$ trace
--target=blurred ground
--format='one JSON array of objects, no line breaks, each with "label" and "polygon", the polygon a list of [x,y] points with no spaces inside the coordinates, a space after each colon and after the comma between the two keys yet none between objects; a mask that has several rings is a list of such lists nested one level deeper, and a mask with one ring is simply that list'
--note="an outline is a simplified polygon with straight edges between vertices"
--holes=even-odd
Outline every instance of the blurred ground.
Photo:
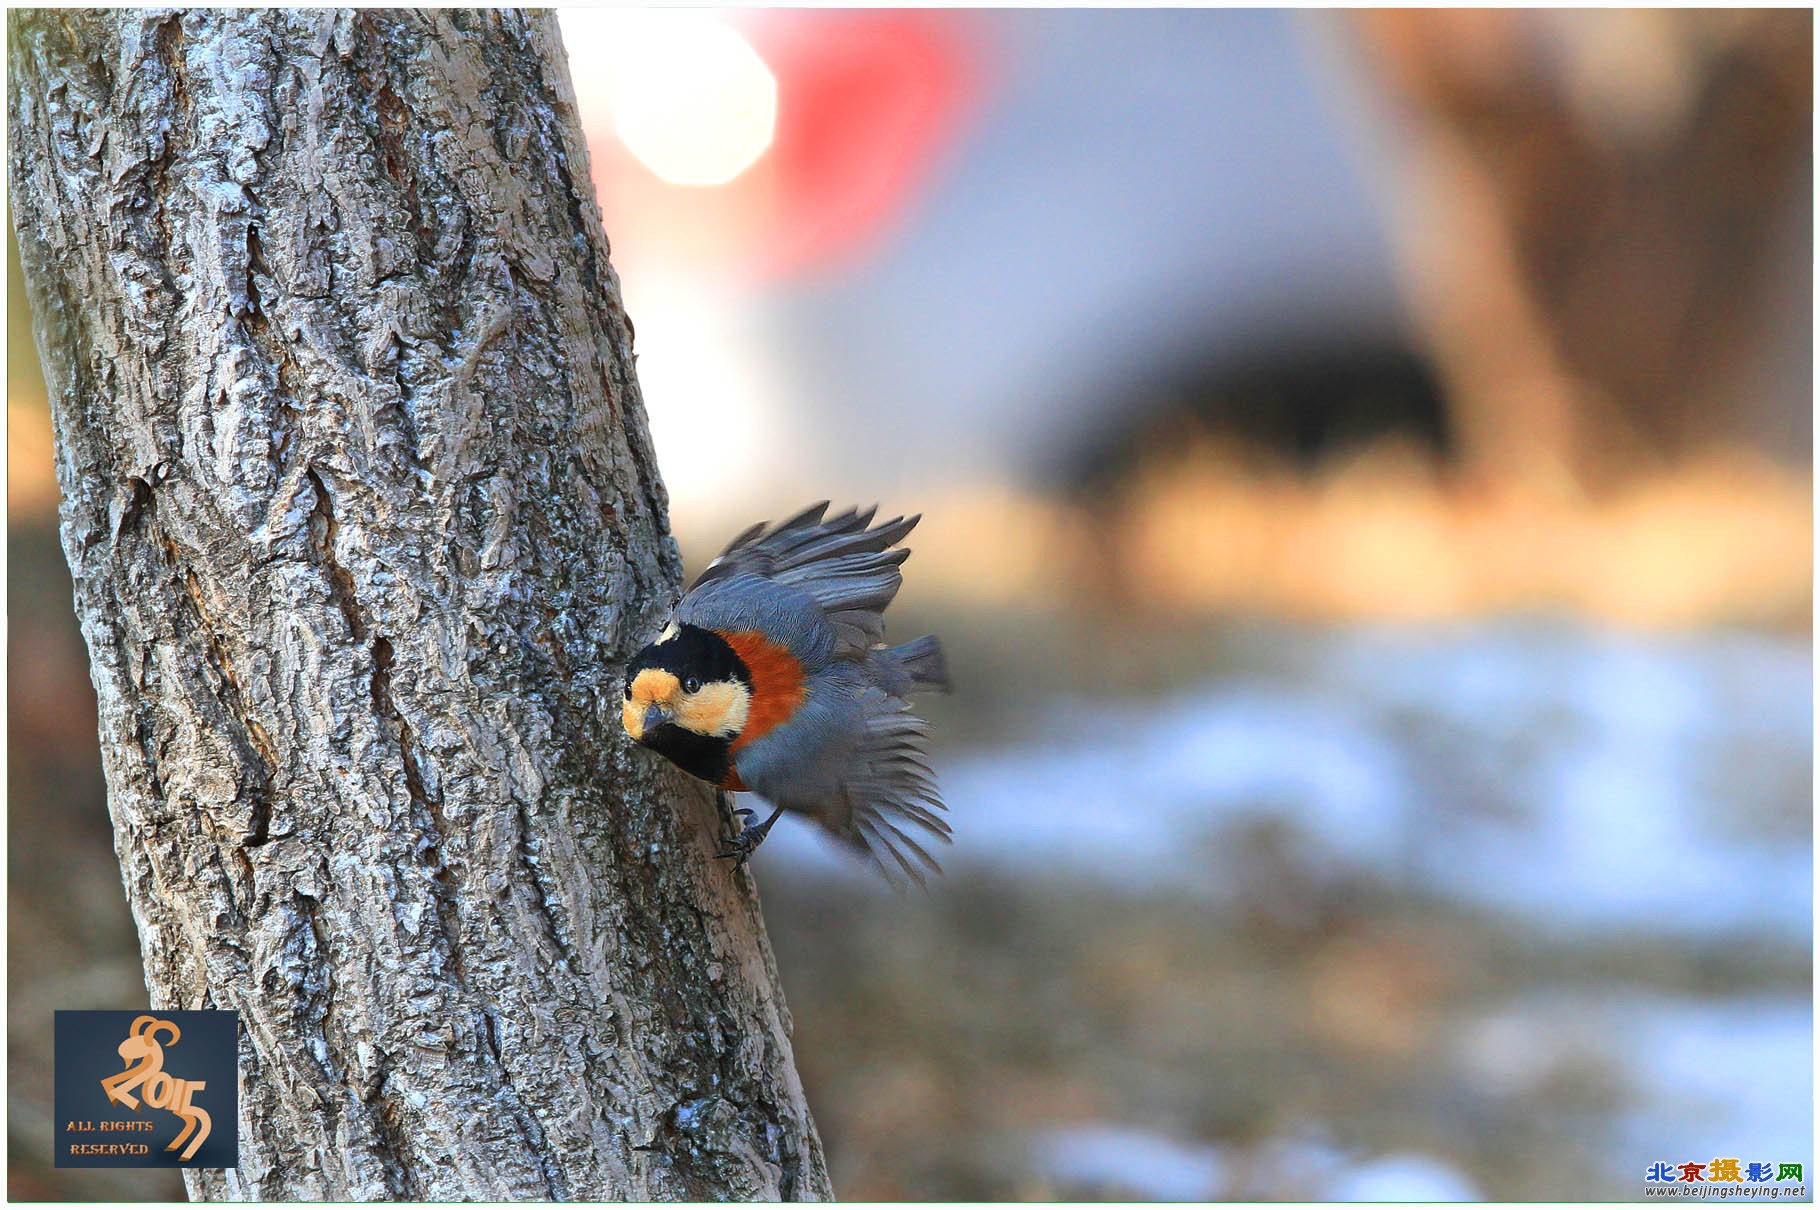
[{"label": "blurred ground", "polygon": [[[1636,1198],[1648,1163],[1675,1155],[1805,1155],[1811,1140],[1811,673],[1805,641],[1740,637],[1641,639],[1558,618],[1514,624],[1314,631],[1264,626],[991,639],[944,615],[963,694],[936,713],[941,767],[958,837],[947,879],[926,897],[892,898],[802,829],[776,833],[756,864],[797,1028],[799,1058],[844,1198]],[[1053,667],[1022,678],[1017,663],[1090,641],[1113,650],[1059,685]]]}]

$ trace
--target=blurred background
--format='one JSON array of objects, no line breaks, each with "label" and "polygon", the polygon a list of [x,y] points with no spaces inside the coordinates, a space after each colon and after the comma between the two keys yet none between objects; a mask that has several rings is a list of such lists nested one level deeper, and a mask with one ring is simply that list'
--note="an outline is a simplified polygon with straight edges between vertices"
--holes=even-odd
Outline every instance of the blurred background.
[{"label": "blurred background", "polygon": [[[560,14],[678,536],[693,569],[748,523],[823,497],[924,513],[892,633],[943,635],[960,691],[928,707],[956,837],[945,880],[904,898],[800,828],[780,827],[754,862],[795,1023],[797,1059],[844,1199],[1637,1198],[1652,1161],[1812,1162],[1812,14],[1798,11],[564,11]],[[13,1197],[181,1197],[177,1183],[48,1168],[51,1009],[142,1002],[138,956],[111,849],[86,668],[56,534],[49,426],[13,250],[9,252],[9,1138]]]}]

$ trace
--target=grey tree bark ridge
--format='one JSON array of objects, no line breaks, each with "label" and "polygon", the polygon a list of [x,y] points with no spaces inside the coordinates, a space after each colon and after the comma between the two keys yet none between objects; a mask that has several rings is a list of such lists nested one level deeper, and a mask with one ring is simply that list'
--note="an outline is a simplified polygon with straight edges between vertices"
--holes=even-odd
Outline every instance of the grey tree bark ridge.
[{"label": "grey tree bark ridge", "polygon": [[241,1167],[185,1174],[192,1196],[210,1198],[827,1198],[821,1148],[793,1066],[788,1017],[749,873],[712,859],[726,816],[713,794],[628,744],[616,724],[620,669],[679,590],[680,567],[633,369],[632,326],[621,308],[553,15],[471,10],[42,10],[9,14],[11,195],[56,425],[62,535],[96,687],[111,815],[154,1008],[235,1008],[242,1016]]}]

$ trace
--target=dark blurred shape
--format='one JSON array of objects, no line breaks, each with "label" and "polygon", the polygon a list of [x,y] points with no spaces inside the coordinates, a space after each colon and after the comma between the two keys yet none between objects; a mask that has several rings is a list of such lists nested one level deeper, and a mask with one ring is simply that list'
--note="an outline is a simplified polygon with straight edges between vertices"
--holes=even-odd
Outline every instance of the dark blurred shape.
[{"label": "dark blurred shape", "polygon": [[1436,374],[1420,351],[1392,342],[1348,341],[1343,338],[1261,349],[1245,360],[1226,359],[1190,366],[1170,380],[1140,388],[1108,412],[1110,421],[1099,438],[1086,441],[1062,472],[1063,481],[1088,501],[1107,499],[1111,488],[1137,471],[1147,454],[1191,435],[1230,442],[1288,459],[1305,471],[1325,460],[1386,438],[1406,440],[1440,461],[1452,454],[1454,437]]},{"label": "dark blurred shape", "polygon": [[1715,442],[1746,443],[1805,466],[1811,437],[1811,270],[1812,14],[1804,11],[1361,10],[1351,18],[1358,43],[1397,110],[1418,174],[1413,221],[1419,302],[1468,460],[1487,473],[1559,475],[1595,488],[1639,469],[1674,463]]}]

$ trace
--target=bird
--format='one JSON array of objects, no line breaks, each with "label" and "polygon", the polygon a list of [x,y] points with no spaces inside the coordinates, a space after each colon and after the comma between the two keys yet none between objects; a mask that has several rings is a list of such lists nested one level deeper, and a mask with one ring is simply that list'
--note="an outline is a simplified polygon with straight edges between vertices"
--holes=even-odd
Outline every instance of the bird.
[{"label": "bird", "polygon": [[744,863],[784,812],[806,816],[897,884],[941,872],[927,845],[952,842],[945,808],[923,746],[928,724],[911,712],[911,694],[951,689],[943,646],[933,634],[896,646],[885,645],[883,613],[898,592],[909,549],[899,545],[920,520],[920,514],[872,524],[878,506],[827,517],[824,500],[773,526],[761,521],[736,537],[690,586],[658,635],[627,666],[621,722],[631,739],[720,790],[756,792],[774,807],[761,824],[752,808],[736,807],[743,828],[717,856]]}]

